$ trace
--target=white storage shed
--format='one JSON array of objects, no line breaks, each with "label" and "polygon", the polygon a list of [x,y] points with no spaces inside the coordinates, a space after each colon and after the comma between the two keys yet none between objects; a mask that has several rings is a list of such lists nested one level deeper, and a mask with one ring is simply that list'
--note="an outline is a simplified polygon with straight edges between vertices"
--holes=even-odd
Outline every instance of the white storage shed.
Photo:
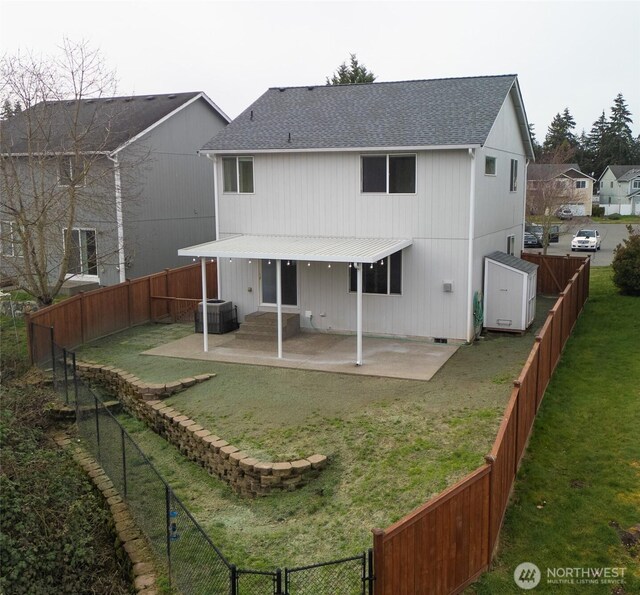
[{"label": "white storage shed", "polygon": [[489,330],[521,332],[527,329],[535,318],[536,305],[537,265],[502,252],[497,251],[485,256],[484,287],[484,327]]}]

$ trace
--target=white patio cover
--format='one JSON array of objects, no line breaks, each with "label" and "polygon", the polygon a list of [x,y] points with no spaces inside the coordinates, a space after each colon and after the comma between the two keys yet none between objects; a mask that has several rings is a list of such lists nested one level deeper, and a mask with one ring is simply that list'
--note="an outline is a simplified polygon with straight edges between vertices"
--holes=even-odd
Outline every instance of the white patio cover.
[{"label": "white patio cover", "polygon": [[189,247],[178,250],[178,255],[196,258],[210,257],[253,259],[273,259],[322,262],[348,262],[373,263],[411,245],[412,239],[365,238],[288,236],[246,235],[238,235]]},{"label": "white patio cover", "polygon": [[[356,332],[357,341],[356,358],[356,365],[362,365],[362,305],[363,283],[362,265],[376,262],[411,245],[412,239],[323,237],[293,236],[237,235],[177,250],[178,256],[201,258],[203,297],[203,304],[207,305],[205,258],[254,259],[270,259],[276,261],[277,282],[278,358],[282,358],[282,337],[281,262],[289,260],[315,262],[334,262],[353,263],[357,271]],[[205,312],[203,317],[204,351],[208,351],[208,333],[207,316]]]}]

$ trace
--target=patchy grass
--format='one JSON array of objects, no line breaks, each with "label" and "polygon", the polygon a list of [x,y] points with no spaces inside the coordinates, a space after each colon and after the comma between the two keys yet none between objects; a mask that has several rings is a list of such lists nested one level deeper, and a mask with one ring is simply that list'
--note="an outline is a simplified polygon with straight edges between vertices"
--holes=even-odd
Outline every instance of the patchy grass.
[{"label": "patchy grass", "polygon": [[[610,593],[623,594],[640,593],[640,545],[625,547],[621,539],[622,532],[640,524],[640,298],[620,296],[612,285],[610,268],[591,270],[591,296],[546,393],[516,485],[512,504],[507,513],[499,552],[493,569],[468,591],[480,594],[514,593],[518,590],[513,581],[513,570],[523,561],[533,562],[542,570],[543,578],[535,593]],[[619,586],[608,584],[547,584],[547,568],[583,568],[625,567],[625,583]]]},{"label": "patchy grass", "polygon": [[591,217],[592,222],[596,223],[607,224],[635,224],[640,223],[640,216],[636,215],[624,215],[617,218],[610,218],[610,216],[596,217]]},{"label": "patchy grass", "polygon": [[[386,527],[481,464],[494,439],[511,387],[510,381],[518,375],[532,345],[533,331],[521,336],[490,334],[479,344],[462,347],[429,382],[358,376],[139,355],[144,350],[192,332],[191,327],[143,326],[84,347],[78,353],[80,358],[112,364],[131,371],[147,381],[166,381],[205,372],[216,372],[219,376],[176,395],[167,401],[209,429],[253,456],[276,461],[321,452],[329,457],[329,464],[316,481],[294,492],[250,500],[238,498],[227,485],[210,476],[137,421],[128,419],[123,422],[225,555],[237,565],[268,568],[306,564],[354,554],[370,546],[372,527]],[[552,301],[539,299],[540,324]]]}]

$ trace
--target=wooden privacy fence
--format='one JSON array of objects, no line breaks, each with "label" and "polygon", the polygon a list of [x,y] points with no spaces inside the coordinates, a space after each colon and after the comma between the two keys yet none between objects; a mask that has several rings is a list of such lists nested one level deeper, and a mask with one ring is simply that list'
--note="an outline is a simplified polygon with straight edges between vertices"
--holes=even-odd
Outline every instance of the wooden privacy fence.
[{"label": "wooden privacy fence", "polygon": [[[27,327],[31,328],[32,324],[53,328],[55,342],[61,347],[69,349],[104,336],[141,324],[169,317],[174,320],[195,309],[202,296],[201,265],[198,263],[174,269],[166,269],[161,272],[77,295],[31,314],[27,320]],[[217,262],[207,262],[207,295],[213,297],[217,295]],[[38,361],[37,354],[51,347],[38,344],[46,335],[29,333],[29,352],[32,362]]]},{"label": "wooden privacy fence", "polygon": [[[585,258],[572,256],[562,256],[544,255],[541,253],[528,253],[522,252],[521,259],[539,265],[537,276],[537,289],[538,293],[550,295],[555,295],[562,291],[567,285],[572,276],[575,274],[583,262]],[[588,285],[589,273],[585,277],[588,290]]]},{"label": "wooden privacy fence", "polygon": [[391,595],[419,593],[442,595],[460,592],[486,570],[497,547],[499,534],[518,469],[546,388],[560,357],[563,348],[588,297],[590,262],[588,258],[570,257],[553,257],[527,254],[522,257],[547,268],[549,281],[545,278],[544,283],[566,278],[566,284],[557,301],[550,311],[520,374],[516,380],[491,452],[485,457],[486,463],[449,488],[385,530],[374,529],[375,595]]}]

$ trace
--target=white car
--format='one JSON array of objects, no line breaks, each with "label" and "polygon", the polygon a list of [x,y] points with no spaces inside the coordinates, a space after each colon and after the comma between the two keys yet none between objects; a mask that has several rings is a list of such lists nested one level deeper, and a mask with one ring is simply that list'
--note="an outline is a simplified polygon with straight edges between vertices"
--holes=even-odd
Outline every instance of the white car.
[{"label": "white car", "polygon": [[601,249],[601,237],[598,230],[582,229],[575,234],[571,242],[571,251],[582,250],[590,250],[594,252]]}]

